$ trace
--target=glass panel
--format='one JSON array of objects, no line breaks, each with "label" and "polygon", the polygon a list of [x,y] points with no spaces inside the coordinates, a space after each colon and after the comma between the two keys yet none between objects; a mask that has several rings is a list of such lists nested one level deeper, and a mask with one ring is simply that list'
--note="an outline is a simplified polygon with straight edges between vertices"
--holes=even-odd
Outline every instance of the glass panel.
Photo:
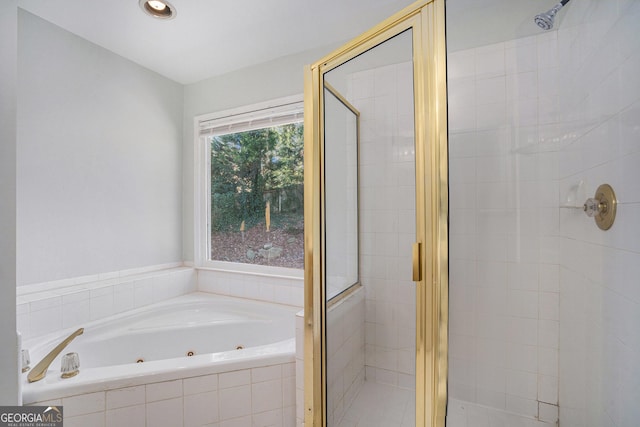
[{"label": "glass panel", "polygon": [[[414,120],[412,31],[408,30],[388,40],[325,74],[324,80],[359,111],[360,144],[358,165],[359,175],[358,188],[360,221],[357,229],[359,244],[358,262],[361,288],[357,288],[329,306],[327,313],[327,426],[374,425],[397,426],[415,424],[415,353],[416,319],[415,285],[412,281],[412,245],[416,237]],[[348,161],[329,158],[326,152],[340,153],[336,147],[329,148],[330,141],[341,141],[330,137],[333,130],[325,128],[325,179],[343,179]],[[329,238],[333,234],[327,221],[327,251],[335,250],[348,234],[336,233],[338,241],[331,250]],[[328,184],[325,193],[328,220],[331,201],[336,197],[344,197],[345,188],[340,189],[339,196],[331,196]],[[329,252],[326,256],[326,275],[339,268],[332,265],[336,258]],[[325,89],[324,102],[327,109],[339,102]],[[327,287],[333,282],[327,277]]]},{"label": "glass panel", "polygon": [[358,282],[358,163],[358,119],[357,112],[353,111],[326,88],[324,92],[325,150],[325,206],[326,240],[326,298],[329,300]]}]

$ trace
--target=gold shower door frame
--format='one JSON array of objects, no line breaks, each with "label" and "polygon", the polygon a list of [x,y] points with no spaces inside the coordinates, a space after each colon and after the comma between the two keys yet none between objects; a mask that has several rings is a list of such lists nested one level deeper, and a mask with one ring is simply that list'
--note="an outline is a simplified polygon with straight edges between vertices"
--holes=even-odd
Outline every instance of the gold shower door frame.
[{"label": "gold shower door frame", "polygon": [[447,395],[448,259],[448,186],[445,19],[444,0],[420,0],[394,15],[319,61],[305,69],[304,222],[305,267],[304,314],[304,417],[306,427],[326,427],[326,316],[325,279],[324,156],[323,77],[326,72],[412,27],[413,44],[416,175],[416,241],[420,246],[414,268],[421,272],[420,280],[416,282],[416,427],[444,427]]}]

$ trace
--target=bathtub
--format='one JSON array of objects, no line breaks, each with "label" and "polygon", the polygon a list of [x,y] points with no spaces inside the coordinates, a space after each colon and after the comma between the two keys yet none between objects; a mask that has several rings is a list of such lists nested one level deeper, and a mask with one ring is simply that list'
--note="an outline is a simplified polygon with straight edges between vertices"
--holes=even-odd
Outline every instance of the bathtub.
[{"label": "bathtub", "polygon": [[[79,326],[84,327],[84,333],[71,342],[51,365],[46,377],[39,382],[27,383],[27,373],[23,374],[22,393],[24,404],[63,399],[67,397],[137,386],[282,364],[292,365],[295,360],[295,317],[298,307],[274,304],[204,293],[193,293]],[[23,342],[23,348],[29,348],[33,367],[53,348],[76,328]],[[68,379],[60,379],[60,355],[73,351],[80,355],[80,374]]]}]

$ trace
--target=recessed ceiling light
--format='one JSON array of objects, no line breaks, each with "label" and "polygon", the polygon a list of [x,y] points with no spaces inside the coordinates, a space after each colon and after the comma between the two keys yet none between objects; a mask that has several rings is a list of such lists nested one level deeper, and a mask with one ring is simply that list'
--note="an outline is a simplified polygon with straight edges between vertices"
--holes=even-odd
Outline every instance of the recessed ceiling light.
[{"label": "recessed ceiling light", "polygon": [[164,19],[173,19],[177,13],[175,8],[168,2],[164,0],[139,0],[139,5],[144,12],[149,15],[155,18]]},{"label": "recessed ceiling light", "polygon": [[160,11],[165,10],[166,8],[166,4],[156,0],[151,0],[147,2],[148,5],[155,10]]}]

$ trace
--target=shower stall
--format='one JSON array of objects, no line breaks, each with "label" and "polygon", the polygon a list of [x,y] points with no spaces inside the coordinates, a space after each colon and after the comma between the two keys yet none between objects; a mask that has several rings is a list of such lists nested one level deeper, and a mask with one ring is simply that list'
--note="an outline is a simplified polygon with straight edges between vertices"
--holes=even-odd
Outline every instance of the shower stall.
[{"label": "shower stall", "polygon": [[[445,60],[436,53],[416,56],[416,45],[441,35],[425,28],[438,22],[421,19],[422,26],[397,28],[359,50],[344,49],[316,64],[317,74],[307,73],[307,87],[317,87],[314,97],[305,95],[316,145],[307,167],[314,179],[305,192],[320,189],[304,210],[318,213],[306,243],[307,264],[306,323],[306,395],[307,425],[327,426],[573,427],[636,426],[640,424],[640,245],[640,0],[486,1],[447,0],[446,5],[446,80],[419,80]],[[446,102],[425,107],[424,101],[446,87]],[[426,162],[434,145],[446,144],[435,163]],[[430,121],[433,108],[447,111],[447,121]],[[443,133],[437,138],[424,138],[424,132],[435,126]],[[428,56],[434,68],[421,66]]]},{"label": "shower stall", "polygon": [[[447,9],[450,200],[450,305],[447,427],[504,426],[584,427],[640,425],[640,326],[640,42],[640,1],[553,0],[530,2],[492,2],[496,7],[470,18],[461,1],[449,0]],[[585,202],[600,193],[602,184],[610,184],[618,201],[614,220],[608,229],[583,213]],[[610,214],[616,206],[612,200],[603,204]],[[483,13],[496,15],[494,22],[483,21]],[[490,40],[486,26],[493,28],[494,38]]]}]

